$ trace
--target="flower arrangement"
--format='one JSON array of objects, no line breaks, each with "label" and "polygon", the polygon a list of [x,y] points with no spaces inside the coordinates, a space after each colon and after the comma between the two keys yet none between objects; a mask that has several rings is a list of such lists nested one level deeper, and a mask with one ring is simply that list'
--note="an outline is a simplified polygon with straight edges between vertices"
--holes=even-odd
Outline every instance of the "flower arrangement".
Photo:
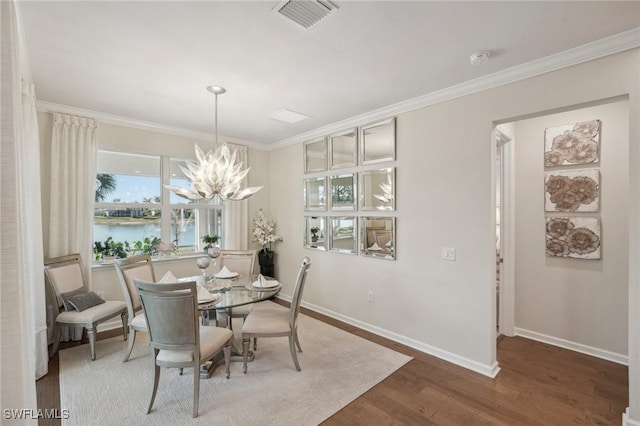
[{"label": "flower arrangement", "polygon": [[253,228],[252,233],[254,237],[254,241],[258,242],[262,247],[259,254],[271,256],[273,253],[272,244],[279,241],[282,241],[282,237],[275,234],[275,221],[270,220],[265,217],[261,208],[258,212],[258,216],[253,221]]}]

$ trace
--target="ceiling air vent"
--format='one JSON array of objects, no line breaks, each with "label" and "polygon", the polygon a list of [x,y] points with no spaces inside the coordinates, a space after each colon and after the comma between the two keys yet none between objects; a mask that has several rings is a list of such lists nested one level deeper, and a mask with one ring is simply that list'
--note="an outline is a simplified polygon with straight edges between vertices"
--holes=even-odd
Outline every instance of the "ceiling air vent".
[{"label": "ceiling air vent", "polygon": [[338,7],[327,0],[285,0],[277,5],[273,10],[307,29],[311,27],[335,10]]}]

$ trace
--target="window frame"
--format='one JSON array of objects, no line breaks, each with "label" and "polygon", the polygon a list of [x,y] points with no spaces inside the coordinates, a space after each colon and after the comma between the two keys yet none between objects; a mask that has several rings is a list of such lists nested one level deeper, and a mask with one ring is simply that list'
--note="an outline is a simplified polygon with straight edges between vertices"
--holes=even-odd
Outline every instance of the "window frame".
[{"label": "window frame", "polygon": [[[221,236],[223,227],[224,211],[224,204],[207,201],[188,203],[171,203],[171,192],[164,186],[169,184],[172,177],[170,168],[171,160],[180,162],[193,161],[192,159],[157,153],[143,153],[106,148],[100,148],[96,151],[98,156],[102,152],[123,155],[155,157],[159,159],[160,197],[160,203],[145,203],[137,202],[133,203],[117,202],[95,202],[93,216],[97,209],[128,209],[137,208],[148,209],[152,206],[160,211],[160,240],[173,242],[172,227],[172,211],[176,209],[189,209],[213,211],[213,216],[206,225],[207,229],[201,230],[197,222],[195,228],[194,251],[178,254],[178,257],[188,257],[197,254],[203,250],[204,245],[201,241],[201,236],[207,234],[213,234]],[[102,173],[98,168],[95,175]],[[92,220],[95,227],[95,219]]]}]

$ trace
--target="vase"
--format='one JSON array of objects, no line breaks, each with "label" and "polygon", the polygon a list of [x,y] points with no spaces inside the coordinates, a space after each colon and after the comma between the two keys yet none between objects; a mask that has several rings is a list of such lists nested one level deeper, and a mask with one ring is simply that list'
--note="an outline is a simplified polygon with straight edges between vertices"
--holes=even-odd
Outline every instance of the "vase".
[{"label": "vase", "polygon": [[271,277],[275,278],[274,265],[274,261],[275,253],[273,252],[266,253],[262,252],[258,252],[258,257],[260,268],[260,272],[262,275]]}]

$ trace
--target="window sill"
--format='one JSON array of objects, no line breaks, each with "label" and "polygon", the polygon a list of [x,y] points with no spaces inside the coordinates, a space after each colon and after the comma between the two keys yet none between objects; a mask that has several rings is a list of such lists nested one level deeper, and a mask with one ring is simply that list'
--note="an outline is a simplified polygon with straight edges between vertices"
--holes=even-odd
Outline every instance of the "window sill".
[{"label": "window sill", "polygon": [[[192,253],[188,254],[177,256],[152,257],[152,262],[154,263],[158,262],[159,263],[180,261],[184,260],[195,259],[203,256],[205,253]],[[106,269],[113,268],[113,263],[103,264],[105,263],[97,263],[93,262],[91,266],[91,270],[102,270]]]}]

